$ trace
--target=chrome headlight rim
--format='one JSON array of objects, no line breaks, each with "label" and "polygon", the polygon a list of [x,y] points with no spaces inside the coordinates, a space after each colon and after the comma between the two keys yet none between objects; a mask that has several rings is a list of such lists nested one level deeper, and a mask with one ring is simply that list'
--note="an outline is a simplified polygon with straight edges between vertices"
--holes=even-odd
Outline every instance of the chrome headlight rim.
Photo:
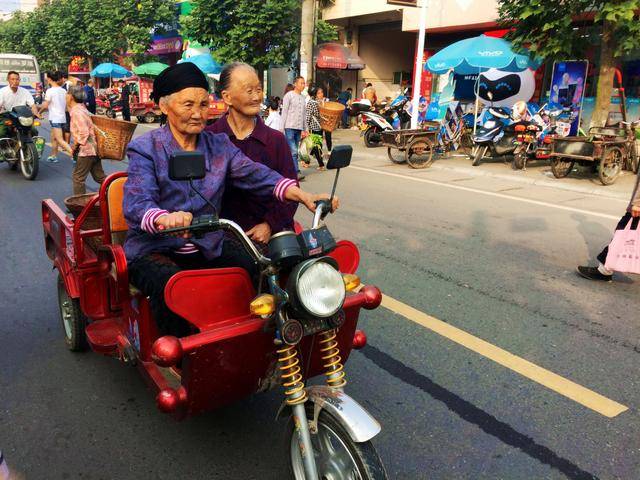
[{"label": "chrome headlight rim", "polygon": [[33,125],[34,119],[33,117],[18,117],[18,120],[21,125],[25,127],[29,127]]},{"label": "chrome headlight rim", "polygon": [[[340,311],[343,307],[346,296],[346,290],[342,276],[338,269],[337,261],[330,257],[321,257],[319,258],[307,260],[298,265],[291,273],[287,289],[293,308],[303,314],[317,318],[330,318]],[[336,299],[330,309],[323,311],[314,310],[309,299],[305,298],[304,293],[300,291],[302,277],[319,264],[329,266],[335,273],[332,287],[335,288]],[[324,273],[330,273],[326,269]]]}]

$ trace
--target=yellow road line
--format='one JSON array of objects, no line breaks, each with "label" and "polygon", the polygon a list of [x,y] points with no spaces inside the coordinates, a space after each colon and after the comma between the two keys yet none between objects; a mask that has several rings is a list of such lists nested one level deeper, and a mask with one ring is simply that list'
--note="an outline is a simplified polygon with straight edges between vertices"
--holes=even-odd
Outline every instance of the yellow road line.
[{"label": "yellow road line", "polygon": [[627,410],[628,407],[612,400],[513,354],[434,317],[428,315],[387,295],[383,295],[382,306],[426,328],[505,367],[586,407],[604,416],[612,418]]}]

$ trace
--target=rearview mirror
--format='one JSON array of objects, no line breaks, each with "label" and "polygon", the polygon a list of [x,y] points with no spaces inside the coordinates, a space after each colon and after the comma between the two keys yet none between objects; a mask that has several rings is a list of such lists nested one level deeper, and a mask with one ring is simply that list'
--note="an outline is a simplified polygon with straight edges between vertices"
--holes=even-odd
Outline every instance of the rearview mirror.
[{"label": "rearview mirror", "polygon": [[353,150],[352,146],[348,145],[339,145],[334,147],[332,151],[329,159],[327,165],[327,169],[339,169],[344,168],[350,165]]},{"label": "rearview mirror", "polygon": [[171,180],[186,181],[201,179],[205,177],[206,173],[205,162],[205,158],[203,153],[196,151],[185,151],[172,154],[169,159],[169,177]]}]

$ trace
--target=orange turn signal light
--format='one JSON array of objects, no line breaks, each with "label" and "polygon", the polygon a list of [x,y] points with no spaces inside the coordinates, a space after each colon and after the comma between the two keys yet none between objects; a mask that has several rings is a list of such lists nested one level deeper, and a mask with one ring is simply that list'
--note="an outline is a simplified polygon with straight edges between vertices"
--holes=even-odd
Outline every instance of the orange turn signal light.
[{"label": "orange turn signal light", "polygon": [[275,312],[275,296],[268,294],[263,294],[256,297],[250,304],[250,311],[253,315],[262,316],[270,315]]},{"label": "orange turn signal light", "polygon": [[5,126],[10,126],[14,123],[10,120],[5,120],[4,123]]},{"label": "orange turn signal light", "polygon": [[343,274],[343,279],[345,286],[346,292],[350,292],[356,289],[361,285],[361,281],[359,277],[357,275],[353,274],[345,274],[344,276]]},{"label": "orange turn signal light", "polygon": [[36,127],[41,125],[41,122],[36,120],[37,121],[34,121],[33,125],[36,126]]}]

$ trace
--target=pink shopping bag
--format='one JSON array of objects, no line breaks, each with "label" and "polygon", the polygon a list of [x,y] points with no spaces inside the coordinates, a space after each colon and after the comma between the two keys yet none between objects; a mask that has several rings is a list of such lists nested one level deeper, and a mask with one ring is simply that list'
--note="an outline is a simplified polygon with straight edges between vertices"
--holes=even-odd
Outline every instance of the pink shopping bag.
[{"label": "pink shopping bag", "polygon": [[631,218],[624,229],[616,231],[612,240],[609,246],[605,267],[609,270],[621,272],[640,274],[640,228],[632,229],[632,223],[638,224],[637,219]]}]

